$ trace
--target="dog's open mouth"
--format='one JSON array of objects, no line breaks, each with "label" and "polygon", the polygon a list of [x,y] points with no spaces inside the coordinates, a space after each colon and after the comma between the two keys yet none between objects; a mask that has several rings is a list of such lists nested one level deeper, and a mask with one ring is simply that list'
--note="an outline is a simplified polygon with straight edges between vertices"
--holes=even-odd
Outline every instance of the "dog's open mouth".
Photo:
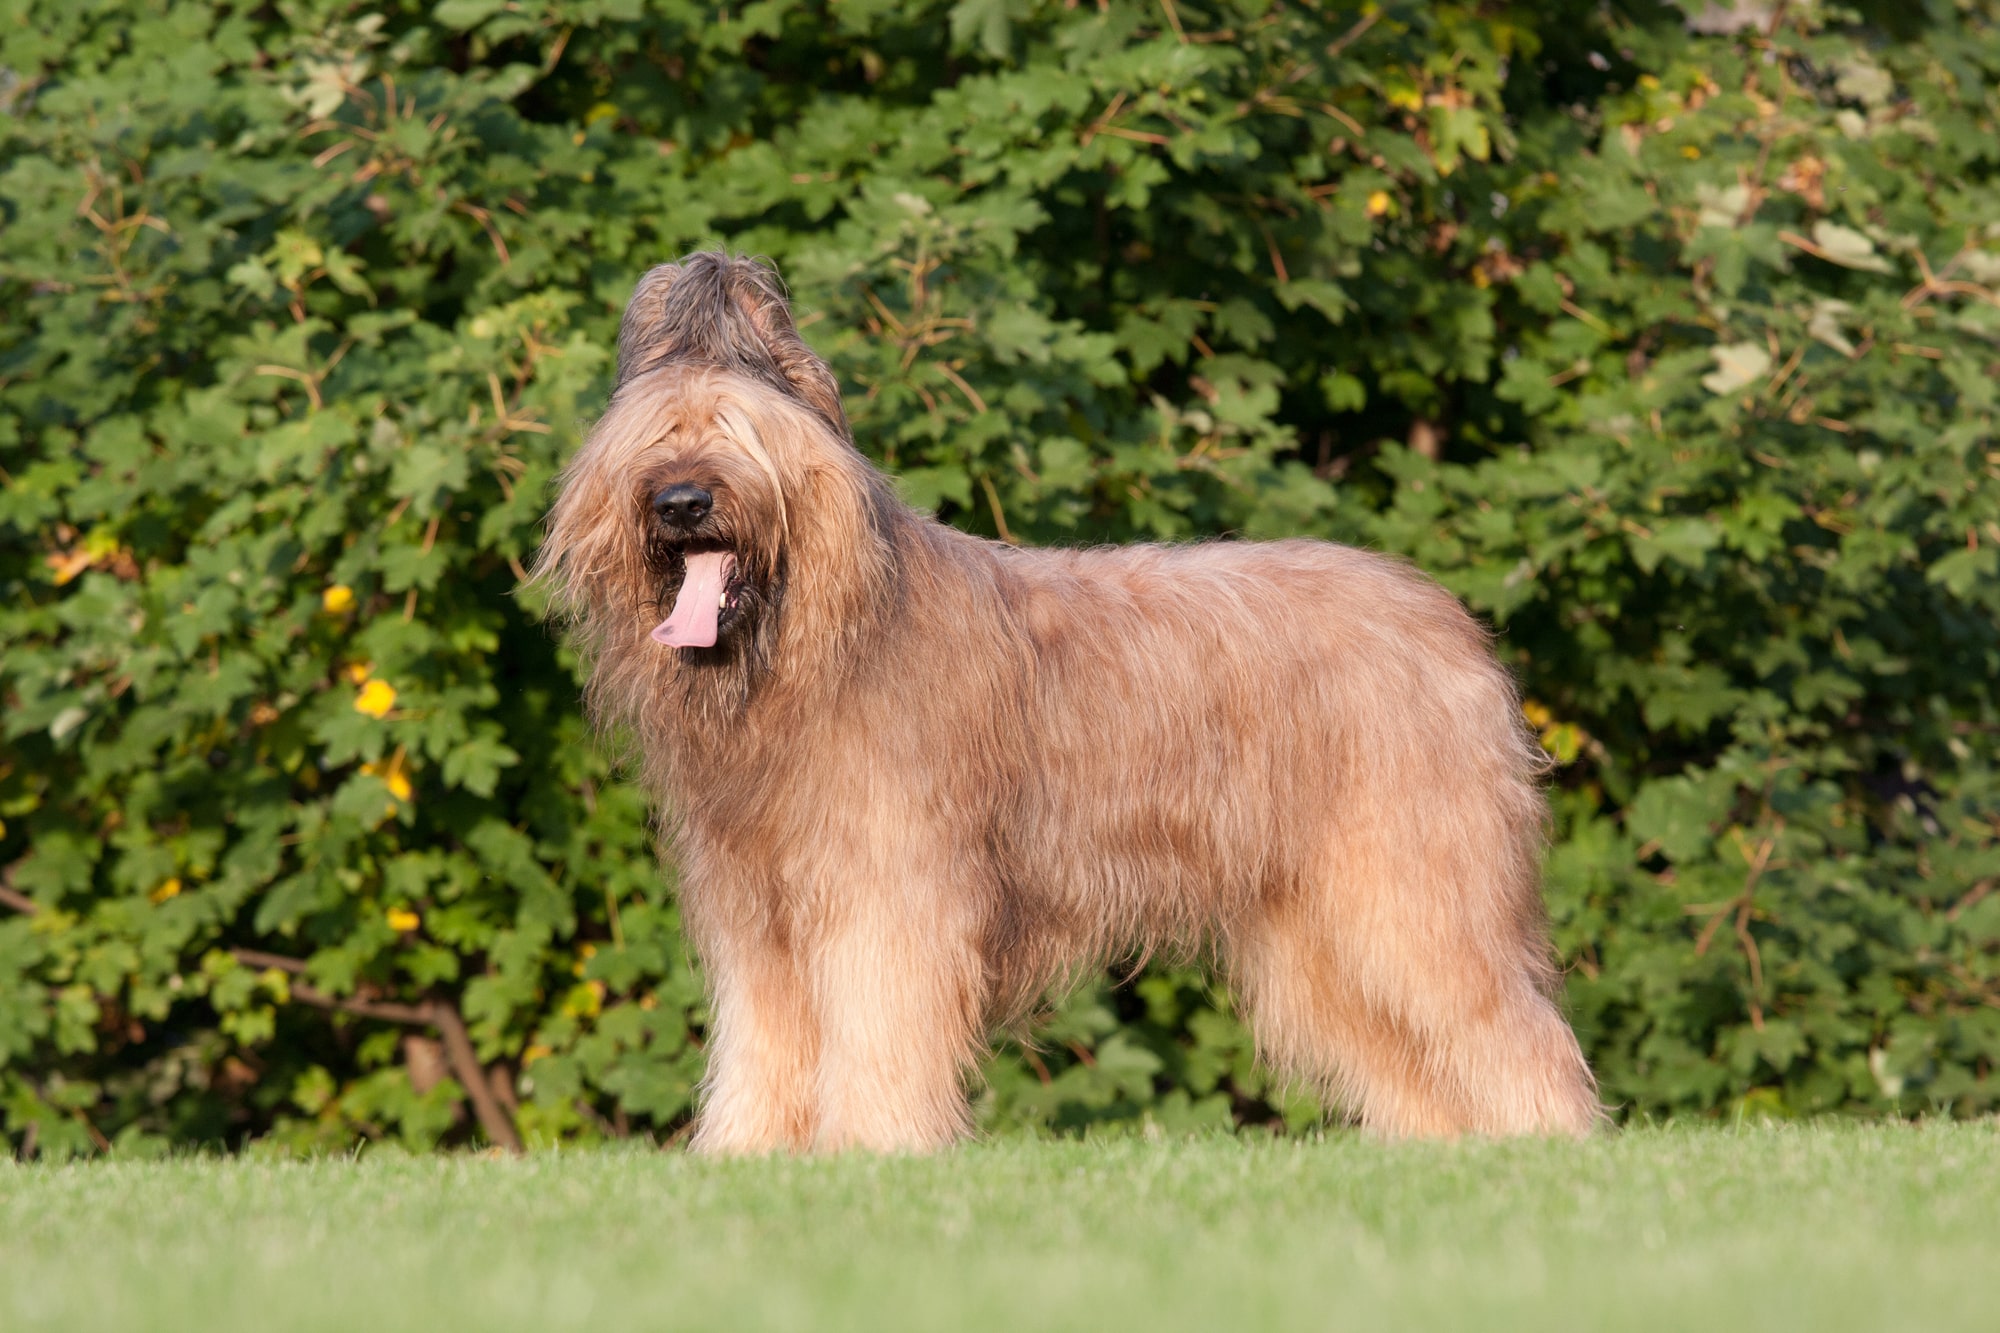
[{"label": "dog's open mouth", "polygon": [[737,575],[738,563],[734,552],[725,547],[692,543],[679,551],[685,572],[671,614],[650,633],[653,640],[668,647],[711,648],[717,641],[721,630],[738,608],[745,583]]}]

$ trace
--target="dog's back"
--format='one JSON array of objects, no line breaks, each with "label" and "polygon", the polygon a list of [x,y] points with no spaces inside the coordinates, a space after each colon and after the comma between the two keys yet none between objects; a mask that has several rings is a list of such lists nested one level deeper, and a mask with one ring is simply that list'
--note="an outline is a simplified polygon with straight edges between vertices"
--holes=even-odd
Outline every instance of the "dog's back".
[{"label": "dog's back", "polygon": [[[1237,542],[1029,551],[953,534],[944,539],[971,590],[956,590],[948,613],[914,602],[897,633],[904,651],[923,658],[932,649],[903,637],[937,635],[939,652],[978,656],[979,665],[926,693],[986,692],[990,708],[966,701],[995,767],[965,797],[1005,806],[996,834],[1026,914],[1048,925],[1048,959],[1216,945],[1253,913],[1326,878],[1330,862],[1354,855],[1361,837],[1395,845],[1404,872],[1393,892],[1423,910],[1505,912],[1512,935],[1540,918],[1536,865],[1543,808],[1536,781],[1546,761],[1523,732],[1512,682],[1492,656],[1484,630],[1438,585],[1401,562],[1321,541]],[[969,758],[963,747],[946,756],[961,770]]]}]

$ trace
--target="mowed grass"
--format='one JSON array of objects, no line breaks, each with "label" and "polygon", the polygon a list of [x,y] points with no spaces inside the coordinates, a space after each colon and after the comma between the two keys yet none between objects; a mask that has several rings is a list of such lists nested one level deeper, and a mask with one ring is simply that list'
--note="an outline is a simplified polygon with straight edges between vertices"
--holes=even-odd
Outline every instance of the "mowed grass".
[{"label": "mowed grass", "polygon": [[555,1152],[518,1160],[390,1155],[299,1163],[222,1160],[0,1167],[0,1328],[243,1331],[295,1330],[958,1329],[1993,1329],[2000,1326],[2000,1125],[1636,1130],[1588,1142],[1386,1146],[1346,1133],[1307,1143],[998,1142],[928,1159],[701,1161],[676,1152]]}]

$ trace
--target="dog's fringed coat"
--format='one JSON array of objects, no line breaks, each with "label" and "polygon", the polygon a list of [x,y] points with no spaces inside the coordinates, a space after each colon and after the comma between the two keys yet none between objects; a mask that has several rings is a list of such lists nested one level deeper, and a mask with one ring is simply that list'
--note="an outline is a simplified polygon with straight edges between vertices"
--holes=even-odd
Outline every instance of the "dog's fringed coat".
[{"label": "dog's fringed coat", "polygon": [[1539,754],[1524,734],[1514,691],[1479,626],[1438,585],[1391,559],[1316,541],[1029,551],[974,538],[909,510],[853,445],[832,374],[800,341],[773,273],[749,261],[700,253],[646,274],[625,315],[618,385],[606,413],[565,473],[539,562],[590,661],[589,701],[601,726],[632,735],[680,872],[685,920],[714,992],[710,1068],[694,1144],[707,1151],[937,1148],[968,1130],[964,1084],[992,1033],[1078,970],[1155,949],[1216,959],[1268,1059],[1392,1136],[1587,1131],[1599,1116],[1590,1073],[1558,1008],[1537,883],[1543,824]]}]

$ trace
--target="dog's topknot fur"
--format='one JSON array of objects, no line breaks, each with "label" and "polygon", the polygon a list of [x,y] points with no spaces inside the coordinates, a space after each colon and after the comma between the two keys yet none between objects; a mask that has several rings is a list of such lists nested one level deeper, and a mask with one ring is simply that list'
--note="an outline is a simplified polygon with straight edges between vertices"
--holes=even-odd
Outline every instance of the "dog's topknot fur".
[{"label": "dog's topknot fur", "polygon": [[621,322],[617,386],[670,364],[713,368],[760,381],[807,404],[844,439],[852,440],[837,385],[826,365],[807,347],[795,328],[782,280],[771,267],[754,258],[702,250],[676,263],[654,266],[638,283]]}]

